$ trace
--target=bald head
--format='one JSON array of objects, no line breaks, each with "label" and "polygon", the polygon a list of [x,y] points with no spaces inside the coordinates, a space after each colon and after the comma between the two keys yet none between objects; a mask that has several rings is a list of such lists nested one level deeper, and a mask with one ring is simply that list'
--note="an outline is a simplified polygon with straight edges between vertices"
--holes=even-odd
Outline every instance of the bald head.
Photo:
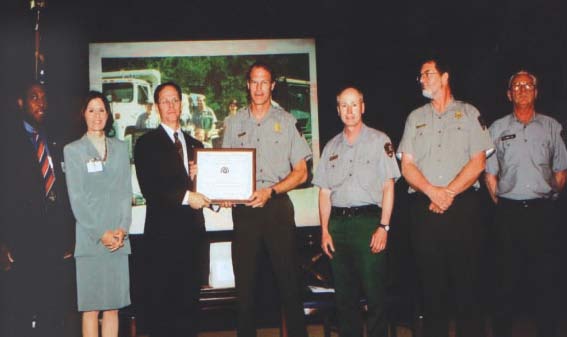
[{"label": "bald head", "polygon": [[354,87],[350,86],[352,87],[346,87],[341,90],[337,95],[336,97],[337,99],[337,103],[338,105],[340,101],[340,97],[344,94],[353,94],[358,96],[361,104],[362,103],[364,102],[363,95],[363,94],[358,88]]},{"label": "bald head", "polygon": [[354,130],[359,130],[362,125],[362,115],[364,114],[365,108],[362,91],[354,87],[348,87],[340,91],[340,92],[337,96],[337,111],[345,127]]}]

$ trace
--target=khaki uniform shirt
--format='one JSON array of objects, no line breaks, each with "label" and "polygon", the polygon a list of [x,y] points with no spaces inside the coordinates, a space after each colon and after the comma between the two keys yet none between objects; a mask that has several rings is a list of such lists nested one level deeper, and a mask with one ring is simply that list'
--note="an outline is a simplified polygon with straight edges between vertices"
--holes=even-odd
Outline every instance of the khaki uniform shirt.
[{"label": "khaki uniform shirt", "polygon": [[363,125],[361,132],[353,144],[349,144],[343,132],[331,139],[324,148],[321,159],[314,175],[313,184],[325,189],[331,189],[331,206],[342,207],[348,207],[368,205],[373,204],[381,207],[384,182],[388,179],[393,179],[397,180],[400,176],[400,172],[394,156],[394,151],[391,141],[385,133]]},{"label": "khaki uniform shirt", "polygon": [[564,141],[561,137],[562,127],[556,120],[548,116],[536,113],[531,121],[525,125],[516,119],[515,114],[510,114],[495,121],[490,128],[490,133],[496,147],[496,153],[487,160],[486,172],[498,176],[497,195],[508,199],[521,200],[552,197],[557,193],[554,183],[554,172],[562,171],[567,169],[567,152]]},{"label": "khaki uniform shirt", "polygon": [[311,150],[305,139],[300,135],[296,127],[296,119],[288,112],[280,108],[271,107],[262,120],[258,121],[252,115],[248,106],[240,110],[232,117],[226,120],[226,127],[223,140],[223,148],[256,148],[256,189],[272,186],[285,178],[296,164],[302,159],[307,160],[311,158]]},{"label": "khaki uniform shirt", "polygon": [[[491,152],[494,147],[487,129],[477,109],[473,106],[464,102],[453,100],[442,114],[435,113],[433,105],[429,103],[413,111],[407,118],[404,133],[398,151],[400,157],[405,153],[411,154],[418,168],[428,181],[435,186],[447,186],[470,160],[472,156],[481,151]],[[478,180],[473,186],[479,187]],[[415,192],[410,187],[410,193]]]}]

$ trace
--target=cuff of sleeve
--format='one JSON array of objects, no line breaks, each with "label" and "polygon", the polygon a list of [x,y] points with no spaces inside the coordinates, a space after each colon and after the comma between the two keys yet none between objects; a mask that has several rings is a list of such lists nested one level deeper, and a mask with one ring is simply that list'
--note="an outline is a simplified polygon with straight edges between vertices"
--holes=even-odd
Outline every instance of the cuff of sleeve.
[{"label": "cuff of sleeve", "polygon": [[189,205],[189,199],[190,191],[187,190],[182,201],[182,205]]}]

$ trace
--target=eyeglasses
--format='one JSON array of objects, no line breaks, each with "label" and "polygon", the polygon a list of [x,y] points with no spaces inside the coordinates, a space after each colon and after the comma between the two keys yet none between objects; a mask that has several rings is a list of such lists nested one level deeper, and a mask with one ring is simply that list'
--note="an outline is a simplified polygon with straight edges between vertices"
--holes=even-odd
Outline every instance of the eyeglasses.
[{"label": "eyeglasses", "polygon": [[425,78],[429,79],[434,75],[440,73],[433,71],[426,71],[422,73],[421,73],[416,77],[416,81],[419,82],[421,81],[421,78],[425,77]]},{"label": "eyeglasses", "polygon": [[177,98],[173,98],[171,99],[162,99],[158,101],[158,104],[161,105],[171,105],[175,106],[179,104],[180,102],[181,101]]},{"label": "eyeglasses", "polygon": [[531,83],[515,83],[509,88],[513,91],[519,91],[522,89],[529,91],[530,91],[535,89],[535,85]]}]

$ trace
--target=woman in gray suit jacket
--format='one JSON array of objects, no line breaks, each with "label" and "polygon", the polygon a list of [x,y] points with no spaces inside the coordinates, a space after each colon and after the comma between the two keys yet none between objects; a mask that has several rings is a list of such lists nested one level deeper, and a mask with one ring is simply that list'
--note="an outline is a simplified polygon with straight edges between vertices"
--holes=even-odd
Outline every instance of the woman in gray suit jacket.
[{"label": "woman in gray suit jacket", "polygon": [[126,144],[118,139],[106,137],[112,125],[113,120],[108,100],[99,92],[90,92],[81,113],[87,130],[81,138],[65,146],[64,151],[65,172],[71,205],[76,221],[76,244],[75,251],[78,298],[78,308],[83,314],[82,330],[84,337],[98,337],[98,314],[102,310],[102,337],[118,337],[118,309],[130,305],[128,258],[131,250],[127,235],[131,222],[131,201],[132,195],[130,162]]}]

